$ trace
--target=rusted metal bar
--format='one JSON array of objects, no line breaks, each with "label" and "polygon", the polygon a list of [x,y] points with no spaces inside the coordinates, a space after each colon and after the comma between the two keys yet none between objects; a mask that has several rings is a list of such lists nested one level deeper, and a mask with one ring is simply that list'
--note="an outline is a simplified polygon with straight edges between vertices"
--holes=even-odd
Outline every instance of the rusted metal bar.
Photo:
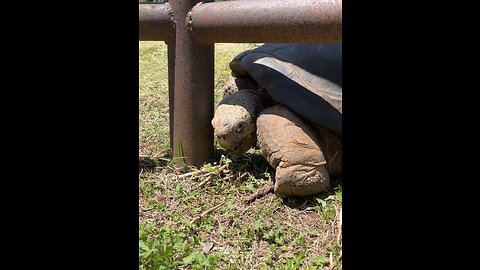
[{"label": "rusted metal bar", "polygon": [[166,41],[173,35],[175,30],[175,26],[173,18],[173,11],[169,3],[165,4],[139,4],[139,41]]},{"label": "rusted metal bar", "polygon": [[232,1],[207,3],[196,5],[187,16],[187,25],[190,32],[197,41],[203,43],[215,43],[219,42],[226,43],[257,42],[280,43],[342,43],[342,0],[305,0],[289,1],[259,0],[257,1]]},{"label": "rusted metal bar", "polygon": [[213,139],[213,129],[210,122],[213,117],[214,109],[214,44],[198,44],[190,35],[185,24],[185,20],[187,13],[198,1],[192,0],[170,1],[175,14],[175,21],[177,22],[175,32],[175,70],[174,97],[173,150],[174,158],[183,158],[186,164],[198,167],[208,160],[213,157],[214,150]]},{"label": "rusted metal bar", "polygon": [[174,90],[175,80],[174,82],[175,74],[175,35],[173,34],[167,42],[168,58],[168,80],[169,86],[168,84],[169,92],[169,109],[170,143],[170,147],[173,151],[174,144],[173,146],[174,128]]}]

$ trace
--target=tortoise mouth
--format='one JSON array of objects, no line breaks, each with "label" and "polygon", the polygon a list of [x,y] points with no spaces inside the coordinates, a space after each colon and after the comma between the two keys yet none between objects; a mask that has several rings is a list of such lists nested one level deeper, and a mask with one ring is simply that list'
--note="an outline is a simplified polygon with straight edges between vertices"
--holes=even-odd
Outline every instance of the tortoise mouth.
[{"label": "tortoise mouth", "polygon": [[251,136],[246,136],[238,145],[238,146],[229,151],[235,156],[239,156],[249,150],[253,145],[245,149],[249,142],[250,143]]},{"label": "tortoise mouth", "polygon": [[236,147],[232,150],[232,152],[236,152],[244,145],[247,140],[247,137],[245,137],[245,139]]}]

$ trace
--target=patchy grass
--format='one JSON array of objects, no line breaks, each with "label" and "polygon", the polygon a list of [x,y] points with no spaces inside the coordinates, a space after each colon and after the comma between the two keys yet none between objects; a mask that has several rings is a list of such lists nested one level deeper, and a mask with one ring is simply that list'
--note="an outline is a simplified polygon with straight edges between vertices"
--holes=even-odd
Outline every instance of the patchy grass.
[{"label": "patchy grass", "polygon": [[168,84],[167,51],[165,43],[161,42],[139,42],[140,46],[139,51],[139,113],[140,131],[139,135],[140,145],[140,154],[156,157],[162,156],[163,153],[167,148],[169,144],[169,118],[168,95]]},{"label": "patchy grass", "polygon": [[[151,163],[144,162],[139,170],[139,269],[341,269],[341,231],[339,226],[342,197],[341,180],[332,181],[330,188],[319,196],[308,198],[280,198],[271,193],[249,204],[244,204],[242,200],[254,191],[270,182],[274,176],[274,172],[257,150],[252,149],[245,155],[236,160],[230,160],[220,148],[216,150],[216,162],[207,164],[200,170],[192,169],[188,172],[180,172],[172,168],[170,160],[165,156],[169,143],[168,118],[168,89],[166,45],[162,42],[139,42],[140,50],[140,135],[140,154],[151,157]],[[219,103],[223,85],[230,75],[228,63],[234,56],[245,50],[254,48],[254,44],[216,44],[215,63],[215,104]]]}]

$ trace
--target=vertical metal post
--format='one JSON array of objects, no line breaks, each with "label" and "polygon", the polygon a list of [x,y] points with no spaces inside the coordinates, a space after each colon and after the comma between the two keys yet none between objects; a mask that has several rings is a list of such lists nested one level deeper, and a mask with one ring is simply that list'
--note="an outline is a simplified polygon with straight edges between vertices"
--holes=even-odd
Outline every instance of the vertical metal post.
[{"label": "vertical metal post", "polygon": [[213,157],[214,150],[213,141],[213,129],[210,122],[213,117],[214,109],[214,44],[200,44],[194,41],[187,29],[186,22],[187,14],[194,5],[200,1],[192,0],[173,0],[169,2],[173,7],[176,25],[175,34],[175,67],[174,69],[175,77],[173,101],[174,105],[173,112],[173,149],[174,158],[182,157],[186,164],[200,167],[204,162]]},{"label": "vertical metal post", "polygon": [[173,154],[174,145],[173,141],[174,135],[174,102],[175,68],[175,35],[167,41],[168,55],[168,78],[169,100],[169,118],[170,140],[170,147]]}]

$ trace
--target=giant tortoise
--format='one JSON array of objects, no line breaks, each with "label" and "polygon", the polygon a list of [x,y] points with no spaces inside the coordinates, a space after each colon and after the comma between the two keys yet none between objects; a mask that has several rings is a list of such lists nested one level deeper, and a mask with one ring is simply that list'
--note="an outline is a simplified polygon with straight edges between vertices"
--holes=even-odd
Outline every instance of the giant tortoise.
[{"label": "giant tortoise", "polygon": [[243,52],[235,57],[229,64],[234,79],[226,84],[224,98],[216,109],[212,124],[218,144],[233,156],[242,155],[257,143],[263,155],[272,167],[276,169],[274,192],[279,195],[290,196],[308,196],[317,194],[325,190],[329,185],[331,176],[341,175],[342,148],[342,46],[334,44],[265,44],[255,49]]}]

